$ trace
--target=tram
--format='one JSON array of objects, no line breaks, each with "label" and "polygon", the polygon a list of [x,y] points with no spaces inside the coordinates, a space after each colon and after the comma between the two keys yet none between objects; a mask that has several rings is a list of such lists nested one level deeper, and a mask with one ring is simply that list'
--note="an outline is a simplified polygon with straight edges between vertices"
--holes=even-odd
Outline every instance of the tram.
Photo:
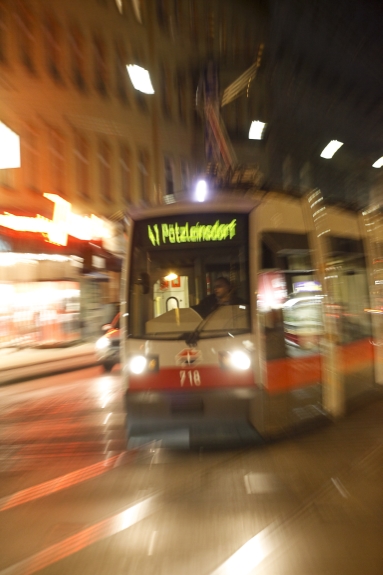
[{"label": "tram", "polygon": [[[263,437],[273,437],[310,421],[343,415],[350,402],[376,389],[382,377],[379,371],[379,312],[379,285],[372,244],[372,216],[325,204],[319,190],[297,197],[277,192],[220,192],[206,202],[181,201],[129,213],[127,230],[127,250],[122,289],[122,331],[121,342],[122,368],[129,437],[159,436],[169,430],[185,430],[192,435],[200,426],[213,431],[226,423],[246,421]],[[218,306],[204,318],[198,312],[200,301],[212,295],[215,279],[226,277],[239,299],[234,304]]]}]

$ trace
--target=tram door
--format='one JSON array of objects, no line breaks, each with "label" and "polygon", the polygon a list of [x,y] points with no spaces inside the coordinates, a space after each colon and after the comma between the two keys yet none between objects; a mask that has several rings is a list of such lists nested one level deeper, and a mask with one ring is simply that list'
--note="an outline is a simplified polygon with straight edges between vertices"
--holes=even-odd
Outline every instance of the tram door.
[{"label": "tram door", "polygon": [[323,321],[322,288],[313,271],[307,235],[264,231],[262,235],[262,269],[258,278],[258,311],[262,330],[264,365],[264,382],[265,399],[269,407],[267,424],[269,428],[280,428],[318,416],[322,401],[322,388],[321,346],[323,335]]},{"label": "tram door", "polygon": [[371,317],[368,311],[370,307],[365,258],[362,241],[343,237],[332,237],[330,239],[331,252],[329,265],[332,271],[333,311],[337,322],[338,348],[338,372],[343,384],[345,399],[350,400],[371,388],[375,384],[374,365],[374,351],[372,341],[372,334]]}]

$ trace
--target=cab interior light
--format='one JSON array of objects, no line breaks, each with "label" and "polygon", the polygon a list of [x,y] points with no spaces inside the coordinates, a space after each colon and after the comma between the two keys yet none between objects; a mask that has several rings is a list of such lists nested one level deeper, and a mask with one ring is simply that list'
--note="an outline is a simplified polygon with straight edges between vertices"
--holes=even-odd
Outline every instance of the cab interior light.
[{"label": "cab interior light", "polygon": [[167,281],[172,281],[177,279],[178,277],[178,275],[177,274],[173,272],[170,272],[163,278]]}]

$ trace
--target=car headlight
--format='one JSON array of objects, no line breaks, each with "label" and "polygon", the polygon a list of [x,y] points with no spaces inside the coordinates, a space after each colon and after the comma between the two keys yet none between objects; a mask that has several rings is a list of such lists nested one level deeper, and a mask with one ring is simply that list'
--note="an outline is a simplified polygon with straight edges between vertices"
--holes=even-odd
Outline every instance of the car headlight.
[{"label": "car headlight", "polygon": [[251,361],[250,356],[246,353],[240,350],[236,350],[232,352],[219,352],[219,362],[222,368],[226,368],[245,371],[251,367]]},{"label": "car headlight", "polygon": [[137,356],[132,357],[129,363],[129,368],[131,372],[135,374],[139,374],[143,373],[146,368],[147,362],[147,358],[141,355]]},{"label": "car headlight", "polygon": [[109,338],[105,337],[102,337],[97,340],[95,345],[98,350],[102,350],[110,346],[110,342]]}]

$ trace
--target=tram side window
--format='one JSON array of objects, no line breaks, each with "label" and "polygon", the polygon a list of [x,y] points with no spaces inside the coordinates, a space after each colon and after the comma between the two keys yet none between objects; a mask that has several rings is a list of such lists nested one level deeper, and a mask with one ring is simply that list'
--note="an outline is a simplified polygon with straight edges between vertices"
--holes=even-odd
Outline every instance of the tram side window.
[{"label": "tram side window", "polygon": [[328,266],[331,271],[333,295],[334,314],[338,322],[338,337],[340,343],[345,344],[371,336],[371,323],[370,316],[365,310],[370,308],[365,256],[362,241],[349,238],[330,236],[330,243],[331,254]]},{"label": "tram side window", "polygon": [[263,324],[265,343],[266,359],[270,360],[288,357],[300,357],[318,353],[323,331],[322,300],[322,290],[313,270],[307,235],[301,234],[295,234],[275,232],[267,232],[262,235],[262,247],[261,251],[262,269],[258,279],[258,308]]}]

